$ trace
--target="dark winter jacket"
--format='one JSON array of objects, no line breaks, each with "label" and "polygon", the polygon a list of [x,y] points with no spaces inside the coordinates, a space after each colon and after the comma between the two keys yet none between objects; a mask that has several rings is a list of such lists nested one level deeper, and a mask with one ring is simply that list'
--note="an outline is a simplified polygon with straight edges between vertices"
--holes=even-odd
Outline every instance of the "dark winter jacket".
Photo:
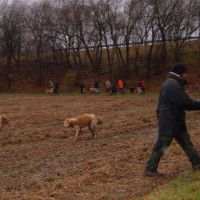
[{"label": "dark winter jacket", "polygon": [[191,99],[184,90],[184,87],[186,83],[185,80],[182,79],[174,74],[170,72],[161,87],[158,105],[157,110],[158,121],[159,127],[159,134],[162,135],[169,136],[173,136],[183,131],[187,131],[185,120],[185,111],[188,110],[188,111],[193,110],[200,110],[200,101],[196,101]]}]

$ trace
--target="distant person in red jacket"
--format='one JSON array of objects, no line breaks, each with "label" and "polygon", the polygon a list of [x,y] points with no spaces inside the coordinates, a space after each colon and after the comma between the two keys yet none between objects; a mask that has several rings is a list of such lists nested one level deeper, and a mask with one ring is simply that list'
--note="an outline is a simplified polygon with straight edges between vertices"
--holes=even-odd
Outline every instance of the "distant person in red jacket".
[{"label": "distant person in red jacket", "polygon": [[120,78],[118,81],[118,89],[120,93],[120,94],[124,94],[124,85],[122,80]]}]

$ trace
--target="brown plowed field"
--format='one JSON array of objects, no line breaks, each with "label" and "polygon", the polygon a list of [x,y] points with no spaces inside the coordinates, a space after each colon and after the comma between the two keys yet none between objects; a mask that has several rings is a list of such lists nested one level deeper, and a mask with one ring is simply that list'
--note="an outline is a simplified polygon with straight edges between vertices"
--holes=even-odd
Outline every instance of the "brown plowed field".
[{"label": "brown plowed field", "polygon": [[[56,96],[46,95],[0,95],[0,114],[5,114],[9,116],[10,120],[9,126],[4,127],[0,134],[0,200],[7,200],[123,200],[128,200],[143,199],[144,195],[151,191],[152,189],[173,179],[177,176],[191,171],[191,167],[187,158],[178,145],[174,142],[162,159],[160,165],[159,170],[166,173],[166,178],[148,178],[143,176],[144,167],[157,134],[157,124],[155,112],[157,101],[157,95],[145,95],[141,96],[128,94],[124,95],[108,96],[100,94],[101,95],[60,95]],[[84,129],[77,142],[73,140],[75,134],[73,129],[67,129],[62,127],[64,119],[68,117],[73,117],[84,112],[93,113],[103,116],[104,124],[97,127],[98,135],[96,138],[92,139],[87,129]],[[200,151],[199,129],[200,125],[199,120],[200,112],[189,112],[187,116],[188,129],[196,147]]]}]

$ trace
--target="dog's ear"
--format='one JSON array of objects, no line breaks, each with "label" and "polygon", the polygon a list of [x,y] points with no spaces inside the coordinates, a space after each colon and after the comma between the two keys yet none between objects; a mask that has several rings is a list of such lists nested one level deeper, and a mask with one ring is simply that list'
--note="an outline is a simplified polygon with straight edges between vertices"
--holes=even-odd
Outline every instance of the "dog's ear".
[{"label": "dog's ear", "polygon": [[73,129],[74,125],[73,122],[70,118],[68,121],[69,125],[69,127],[72,127]]},{"label": "dog's ear", "polygon": [[8,117],[3,115],[3,116],[0,117],[3,124],[8,124],[9,122],[9,121]]},{"label": "dog's ear", "polygon": [[99,125],[103,123],[103,121],[102,117],[98,116],[96,116],[97,121],[97,125],[98,123]]},{"label": "dog's ear", "polygon": [[9,123],[9,119],[7,118],[3,118],[3,122],[4,124],[8,124]]}]

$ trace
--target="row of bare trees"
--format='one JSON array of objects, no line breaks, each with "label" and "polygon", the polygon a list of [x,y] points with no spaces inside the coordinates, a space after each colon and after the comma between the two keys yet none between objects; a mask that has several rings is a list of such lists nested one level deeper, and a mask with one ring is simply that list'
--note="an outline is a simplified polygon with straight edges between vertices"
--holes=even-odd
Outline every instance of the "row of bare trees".
[{"label": "row of bare trees", "polygon": [[5,77],[8,81],[8,87],[13,68],[20,74],[20,64],[24,58],[30,59],[31,56],[36,55],[38,78],[42,78],[42,67],[46,56],[49,55],[49,60],[55,67],[59,65],[67,68],[72,66],[81,71],[87,66],[92,66],[94,71],[100,72],[106,68],[111,78],[113,75],[113,70],[117,69],[118,73],[127,78],[133,73],[140,73],[141,65],[145,68],[147,76],[165,69],[169,51],[174,53],[172,60],[177,62],[181,60],[183,50],[187,44],[188,39],[199,31],[200,17],[200,0],[194,0],[107,0],[45,0],[28,2],[21,0],[15,0],[11,1],[4,0],[0,2],[0,65]]}]

